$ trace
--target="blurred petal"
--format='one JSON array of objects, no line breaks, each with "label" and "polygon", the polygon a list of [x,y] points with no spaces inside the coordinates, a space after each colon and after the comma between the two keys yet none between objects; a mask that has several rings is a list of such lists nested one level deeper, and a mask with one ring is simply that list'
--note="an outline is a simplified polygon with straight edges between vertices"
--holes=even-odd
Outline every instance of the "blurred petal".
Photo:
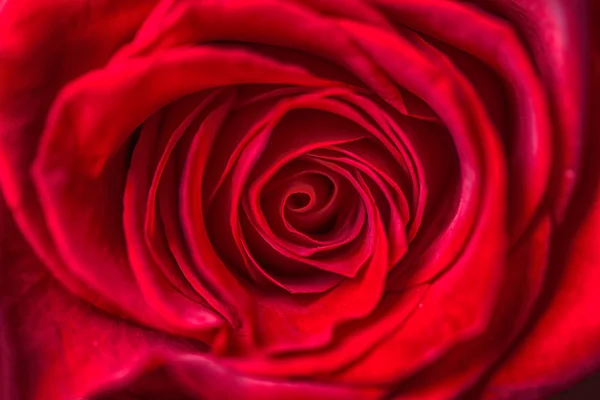
[{"label": "blurred petal", "polygon": [[586,51],[589,23],[586,17],[587,5],[596,2],[581,0],[492,0],[487,4],[482,4],[506,16],[525,38],[527,43],[533,51],[536,63],[541,71],[551,99],[551,111],[556,117],[555,147],[557,151],[553,161],[553,170],[550,179],[554,216],[559,222],[563,220],[578,179],[582,171],[581,164],[584,139],[586,82],[590,61],[586,56]]},{"label": "blurred petal", "polygon": [[[14,388],[26,400],[48,400],[82,398],[102,399],[123,398],[138,391],[154,395],[162,393],[170,398],[198,398],[218,400],[225,398],[270,399],[302,399],[306,396],[316,399],[376,399],[376,392],[339,386],[249,378],[224,367],[204,353],[207,349],[200,343],[149,330],[105,314],[69,294],[46,272],[12,224],[3,220],[2,243],[2,258],[3,274],[0,307],[5,316],[0,344],[0,377],[11,379],[2,381],[2,394],[15,394]],[[167,369],[169,378],[155,374],[158,368]],[[142,390],[153,381],[155,385],[148,393]]]},{"label": "blurred petal", "polygon": [[116,49],[131,38],[154,5],[156,1],[126,1],[101,0],[90,3],[85,1],[75,2],[68,0],[39,0],[27,2],[3,1],[0,16],[0,127],[0,186],[20,228],[35,251],[57,278],[73,292],[93,303],[114,310],[89,287],[76,278],[64,264],[56,250],[52,236],[45,224],[42,209],[34,186],[30,178],[30,170],[37,151],[49,108],[60,90],[67,83],[91,70],[105,65]]}]

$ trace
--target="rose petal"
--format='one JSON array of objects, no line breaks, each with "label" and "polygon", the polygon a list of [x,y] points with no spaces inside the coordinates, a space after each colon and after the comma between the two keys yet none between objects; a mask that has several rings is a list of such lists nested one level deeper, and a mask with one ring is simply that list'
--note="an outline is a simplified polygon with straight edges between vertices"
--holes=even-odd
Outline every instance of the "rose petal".
[{"label": "rose petal", "polygon": [[[182,330],[183,334],[191,334],[210,343],[210,336],[206,333],[216,327],[222,327],[222,319],[212,310],[185,296],[171,284],[161,272],[160,267],[155,263],[151,253],[145,241],[144,224],[145,207],[141,206],[148,199],[152,181],[152,175],[156,167],[152,162],[155,158],[156,146],[160,128],[160,116],[155,115],[144,123],[132,154],[128,173],[123,202],[123,222],[129,260],[133,272],[146,301],[170,323]],[[173,135],[180,136],[190,125],[201,108],[196,108],[196,113],[189,116],[181,124]]]},{"label": "rose petal", "polygon": [[585,106],[587,66],[586,47],[589,24],[586,15],[586,1],[556,0],[550,2],[543,0],[518,0],[506,1],[492,0],[489,6],[507,16],[519,29],[526,39],[533,51],[536,62],[541,71],[552,101],[551,112],[555,114],[558,125],[558,131],[555,140],[556,153],[553,160],[554,167],[550,178],[553,203],[555,208],[554,213],[556,220],[562,222],[578,178],[581,173],[581,159],[585,122],[583,110]]},{"label": "rose petal", "polygon": [[[512,28],[501,20],[470,5],[452,1],[438,0],[393,2],[386,0],[376,0],[379,4],[400,22],[463,50],[487,63],[506,79],[512,90],[516,101],[518,124],[511,140],[513,144],[509,149],[511,174],[510,185],[511,210],[516,214],[509,216],[509,223],[513,236],[513,241],[517,239],[531,220],[545,193],[549,174],[552,148],[551,137],[551,129],[545,92],[522,44]],[[474,74],[468,74],[469,79],[473,79]]]},{"label": "rose petal", "polygon": [[[470,340],[458,343],[452,349],[415,375],[405,380],[399,379],[398,384],[393,391],[411,397],[426,399],[453,398],[458,397],[475,384],[482,373],[490,368],[507,349],[526,323],[540,292],[546,271],[550,246],[551,223],[548,214],[536,222],[533,227],[511,251],[506,258],[506,275],[502,278],[500,293],[492,317],[487,325],[480,333]],[[386,342],[381,342],[382,349],[386,348]],[[426,307],[426,297],[421,304]],[[470,361],[465,365],[465,359]],[[388,348],[389,353],[393,350]]]},{"label": "rose petal", "polygon": [[[504,251],[502,224],[503,177],[501,167],[504,161],[495,133],[474,92],[466,80],[442,64],[435,64],[398,37],[352,23],[343,24],[385,69],[404,86],[414,91],[427,101],[447,124],[453,136],[461,163],[462,193],[463,201],[473,201],[472,208],[481,201],[481,208],[477,207],[478,219],[465,247],[442,249],[458,256],[451,261],[448,270],[434,282],[423,302],[423,306],[397,334],[398,340],[394,358],[389,358],[389,353],[384,347],[377,349],[354,368],[345,372],[345,378],[357,382],[384,382],[404,376],[433,361],[458,342],[476,337],[489,322],[492,308],[498,295],[498,283],[503,275],[501,258]],[[386,371],[375,368],[383,362],[387,363]],[[469,220],[459,209],[457,215],[461,215],[462,223]],[[455,97],[460,95],[463,102],[468,102],[468,108]],[[394,58],[402,53],[402,64]],[[436,304],[431,309],[427,304]],[[486,192],[478,194],[484,187]]]},{"label": "rose petal", "polygon": [[[367,209],[368,219],[374,225],[373,234],[375,241],[371,258],[354,279],[345,280],[333,290],[322,294],[311,303],[301,299],[282,297],[260,300],[263,304],[260,317],[264,318],[264,323],[260,328],[262,336],[271,351],[286,351],[319,347],[329,343],[332,337],[334,326],[344,322],[360,319],[371,313],[381,297],[388,264],[388,245],[383,224],[366,185],[360,175],[353,178],[351,173],[332,163],[325,161],[320,162],[349,179],[358,181]],[[351,303],[353,307],[346,307]]]},{"label": "rose petal", "polygon": [[[241,0],[224,2],[218,1],[204,1],[200,3],[181,1],[173,2],[171,7],[165,10],[162,24],[148,25],[144,35],[122,50],[119,59],[145,54],[159,49],[172,48],[189,44],[218,41],[231,41],[266,44],[288,49],[294,49],[335,62],[346,68],[401,111],[407,112],[400,92],[379,69],[349,38],[347,34],[334,23],[311,10],[298,4],[269,0],[248,2]],[[325,36],[329,40],[320,40]],[[195,29],[202,25],[202,30]]]},{"label": "rose petal", "polygon": [[[33,172],[50,229],[54,235],[56,244],[69,270],[95,292],[99,298],[120,308],[124,313],[156,326],[162,326],[140,301],[139,290],[130,273],[122,232],[119,228],[121,195],[127,154],[122,145],[141,122],[154,111],[180,97],[205,88],[234,83],[255,82],[305,83],[309,85],[326,85],[323,81],[295,68],[281,65],[248,53],[207,48],[202,48],[115,64],[111,67],[88,74],[65,88],[56,102],[48,122]],[[142,101],[135,107],[131,107],[130,99],[133,94]],[[162,85],[146,84],[158,78]],[[88,201],[93,196],[104,201],[97,202]],[[115,291],[115,284],[122,285],[120,291]],[[104,264],[102,269],[94,267],[100,262]],[[131,293],[129,297],[120,296],[122,292]],[[81,235],[86,229],[90,234]]]},{"label": "rose petal", "polygon": [[[22,231],[47,266],[70,290],[94,304],[109,309],[115,309],[115,305],[109,305],[89,287],[76,278],[64,264],[55,248],[51,233],[43,223],[44,219],[35,188],[30,179],[30,171],[50,105],[64,84],[93,69],[103,66],[118,46],[129,40],[156,2],[150,1],[141,4],[136,1],[115,2],[102,0],[93,4],[38,0],[34,2],[5,2],[0,13],[0,105],[0,156],[2,163],[0,170],[0,184],[9,205]],[[109,32],[105,28],[109,23],[112,27]]]},{"label": "rose petal", "polygon": [[177,157],[176,149],[181,144],[183,135],[189,135],[197,131],[199,122],[205,115],[196,115],[206,110],[207,106],[213,101],[221,90],[211,90],[194,95],[189,96],[160,111],[162,130],[156,144],[156,152],[162,152],[162,154],[154,160],[156,164],[150,168],[153,172],[152,181],[147,198],[144,227],[145,240],[152,257],[170,283],[186,296],[200,303],[205,301],[193,287],[178,263],[181,263],[175,255],[178,251],[171,248],[165,225],[173,221],[163,221],[159,208],[159,194],[164,175],[169,175],[169,179],[165,179],[168,185],[170,179],[176,180],[166,172],[173,157]]},{"label": "rose petal", "polygon": [[[582,171],[567,214],[552,240],[553,245],[547,281],[535,316],[522,338],[495,372],[485,390],[485,398],[541,398],[567,386],[598,368],[600,357],[600,321],[597,310],[600,255],[597,244],[597,238],[600,231],[600,166],[598,158],[594,151],[588,151],[582,159]],[[596,149],[600,144],[600,119],[596,110],[600,80],[600,31],[595,27],[590,43],[592,60],[589,79],[587,136],[581,148]],[[598,14],[598,3],[592,3],[589,16]]]},{"label": "rose petal", "polygon": [[[69,398],[105,399],[109,396],[120,396],[140,388],[140,381],[147,383],[158,367],[169,371],[170,380],[154,381],[171,385],[160,389],[170,389],[169,395],[186,394],[192,398],[220,399],[227,398],[269,399],[290,398],[302,399],[306,394],[316,399],[376,399],[379,392],[372,390],[356,390],[343,386],[258,379],[245,376],[223,366],[205,354],[203,345],[142,328],[102,313],[67,293],[45,272],[44,267],[35,258],[17,231],[11,229],[9,236],[11,251],[3,254],[3,277],[13,285],[15,293],[21,293],[17,301],[7,304],[2,296],[2,308],[6,313],[6,325],[9,335],[9,345],[19,366],[10,382],[17,384],[23,398],[35,400],[49,400]],[[44,276],[35,286],[23,286],[23,272],[25,265],[29,271],[36,271]]]},{"label": "rose petal", "polygon": [[[560,275],[560,279],[541,315],[532,328],[496,372],[487,389],[487,395],[494,398],[505,398],[510,395],[521,399],[530,396],[541,396],[566,385],[597,368],[600,352],[600,322],[595,311],[598,303],[597,285],[600,278],[597,266],[600,261],[596,240],[600,224],[600,204],[597,187],[592,195],[594,199],[584,220],[570,224],[556,240],[564,240],[569,242],[565,249],[556,248],[556,253],[564,252],[561,257],[556,256],[555,260],[565,266]],[[571,235],[575,236],[569,241]]]}]

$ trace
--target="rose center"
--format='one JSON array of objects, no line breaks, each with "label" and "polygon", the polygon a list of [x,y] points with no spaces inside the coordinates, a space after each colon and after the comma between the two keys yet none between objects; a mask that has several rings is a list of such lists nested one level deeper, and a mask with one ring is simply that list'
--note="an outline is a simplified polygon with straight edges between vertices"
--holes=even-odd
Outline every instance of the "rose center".
[{"label": "rose center", "polygon": [[334,226],[337,218],[337,207],[332,207],[339,192],[333,182],[324,175],[312,173],[305,173],[291,181],[286,191],[286,196],[284,200],[283,216],[292,227],[301,232],[308,234],[324,234],[330,232]]},{"label": "rose center", "polygon": [[286,206],[290,209],[294,211],[300,211],[305,208],[312,203],[312,198],[311,193],[305,192],[299,192],[293,194],[289,196],[286,202]]}]

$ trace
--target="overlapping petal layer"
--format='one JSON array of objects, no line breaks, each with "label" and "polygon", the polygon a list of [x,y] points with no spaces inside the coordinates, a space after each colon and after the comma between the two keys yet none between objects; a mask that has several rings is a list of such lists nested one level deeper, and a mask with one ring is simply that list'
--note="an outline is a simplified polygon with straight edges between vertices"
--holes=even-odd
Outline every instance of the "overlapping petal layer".
[{"label": "overlapping petal layer", "polygon": [[[13,295],[62,302],[69,296],[56,287],[55,278],[84,302],[73,307],[81,318],[102,323],[71,338],[88,340],[72,356],[79,362],[106,322],[84,303],[152,330],[133,329],[120,320],[107,334],[129,336],[116,348],[136,348],[97,370],[95,355],[80,374],[42,348],[30,352],[60,367],[57,375],[34,374],[26,378],[41,383],[34,399],[59,395],[124,396],[131,387],[148,395],[153,379],[185,396],[240,396],[247,389],[255,399],[302,396],[364,398],[386,392],[431,399],[455,397],[469,389],[497,363],[526,324],[542,289],[553,231],[569,214],[569,205],[580,176],[578,156],[582,150],[582,121],[576,110],[583,100],[580,39],[570,52],[563,41],[581,34],[568,24],[557,27],[555,11],[545,4],[495,1],[483,4],[445,0],[410,1],[246,0],[175,0],[143,5],[105,1],[89,7],[44,3],[52,17],[10,3],[0,15],[0,33],[11,32],[0,40],[0,122],[1,188],[19,229],[54,277],[39,278],[50,294]],[[530,382],[514,384],[522,356],[531,346],[514,356],[491,382],[492,390],[528,390]],[[70,38],[64,50],[56,44],[32,52],[54,22],[57,38]],[[565,275],[576,282],[589,263],[565,258],[574,269]],[[40,324],[13,311],[8,318],[27,330]],[[595,221],[574,242],[585,254]],[[50,381],[64,375],[71,386],[59,394]],[[71,9],[74,21],[53,22],[60,9]],[[110,38],[99,35],[104,21],[117,21]],[[558,314],[542,314],[541,324],[554,325]],[[309,381],[288,386],[275,383],[289,378]],[[578,331],[593,336],[595,320]],[[123,365],[127,370],[121,378],[108,370]],[[79,57],[78,51],[89,45],[92,58]],[[49,73],[32,69],[32,61],[40,61]],[[130,334],[145,338],[142,344],[130,344]],[[534,342],[544,344],[543,334],[534,329]],[[548,18],[534,23],[535,8]],[[509,22],[526,20],[524,32]],[[84,33],[71,40],[70,35],[84,25]],[[521,38],[542,37],[534,45]],[[23,79],[14,80],[15,72],[23,68]],[[27,28],[39,17],[39,30]]]}]

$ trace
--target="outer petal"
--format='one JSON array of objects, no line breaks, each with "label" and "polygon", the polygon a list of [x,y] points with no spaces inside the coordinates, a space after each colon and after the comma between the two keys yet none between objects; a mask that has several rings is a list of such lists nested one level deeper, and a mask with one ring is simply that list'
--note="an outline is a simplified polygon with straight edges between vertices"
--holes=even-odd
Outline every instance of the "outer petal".
[{"label": "outer petal", "polygon": [[[50,113],[32,173],[35,181],[48,226],[65,267],[87,287],[95,290],[96,295],[138,321],[168,330],[164,325],[157,321],[139,295],[139,288],[130,271],[121,229],[122,213],[120,205],[123,188],[123,177],[127,167],[127,157],[122,146],[130,137],[132,132],[153,112],[188,94],[210,87],[234,83],[271,82],[278,73],[268,74],[269,69],[259,59],[271,65],[272,61],[241,51],[224,51],[214,48],[204,47],[163,53],[149,58],[140,58],[92,72],[66,86],[57,99]],[[326,86],[325,81],[312,77],[301,69],[277,64],[294,75],[300,74],[302,83],[314,82]],[[135,107],[128,107],[133,96],[139,100]],[[237,54],[242,55],[243,64],[236,64]],[[96,197],[97,203],[89,202],[90,197]],[[205,71],[200,64],[209,67]],[[104,268],[96,268],[100,262]],[[159,79],[161,84],[152,84]],[[117,284],[120,290],[114,291]]]},{"label": "outer petal", "polygon": [[554,161],[555,167],[550,181],[555,186],[550,189],[553,197],[554,215],[560,222],[565,216],[581,167],[581,156],[585,119],[583,114],[586,91],[585,81],[587,61],[585,56],[588,22],[585,17],[585,4],[591,4],[596,2],[581,0],[493,0],[489,2],[481,1],[472,1],[479,5],[492,8],[507,16],[525,37],[534,54],[535,59],[548,87],[553,104],[552,110],[556,116],[557,132],[556,147],[559,151]]},{"label": "outer petal", "polygon": [[[509,254],[506,261],[505,276],[501,281],[501,291],[491,318],[483,331],[472,340],[459,343],[433,363],[409,379],[400,381],[394,392],[406,398],[430,399],[434,400],[439,399],[455,398],[478,381],[482,373],[491,367],[509,346],[525,324],[540,291],[548,259],[549,241],[551,230],[550,217],[546,215],[538,221]],[[386,346],[394,345],[393,340],[389,343],[382,343],[381,348],[386,350]],[[422,304],[426,306],[426,297]],[[476,280],[474,273],[471,279]]]},{"label": "outer petal", "polygon": [[[509,189],[509,230],[515,239],[519,237],[531,222],[546,192],[551,160],[552,127],[548,113],[547,96],[523,43],[511,25],[506,21],[469,4],[445,0],[407,0],[400,2],[389,0],[377,0],[378,4],[398,23],[447,43],[455,50],[459,49],[473,56],[497,72],[498,76],[482,75],[476,71],[462,70],[466,77],[471,80],[480,94],[491,96],[497,101],[502,98],[500,86],[484,90],[485,85],[502,82],[508,86],[514,106],[507,107],[507,103],[494,104],[504,112],[499,116],[499,128],[508,149]],[[517,115],[517,123],[512,123],[511,112]],[[466,60],[471,69],[474,60]],[[493,111],[493,104],[488,104],[488,111]],[[458,65],[463,68],[467,65]]]},{"label": "outer petal", "polygon": [[[5,310],[1,301],[0,304],[0,399],[12,399],[17,398],[18,391],[15,387],[15,362],[13,349],[8,334],[8,326],[6,322]],[[7,207],[0,192],[0,265],[4,265],[6,259],[8,246],[6,243],[10,236],[7,229],[11,222]],[[4,292],[4,286],[0,284],[0,294]]]},{"label": "outer petal", "polygon": [[[154,353],[147,357],[123,377],[109,383],[108,387],[102,387],[90,394],[93,400],[135,399],[205,399],[210,400],[233,399],[256,400],[277,400],[281,399],[302,400],[309,398],[319,400],[337,399],[341,400],[376,399],[376,392],[367,390],[358,391],[326,385],[298,382],[275,383],[271,381],[256,379],[236,374],[209,358],[201,355],[163,353]],[[133,397],[120,397],[129,395]]]},{"label": "outer petal", "polygon": [[556,249],[562,246],[561,241],[568,241],[569,236],[575,234],[564,255],[561,250],[556,251],[552,259],[564,265],[563,271],[553,271],[560,275],[555,277],[557,286],[548,303],[544,305],[545,310],[532,329],[519,344],[491,380],[487,393],[489,398],[531,398],[535,396],[541,396],[551,390],[565,386],[600,365],[600,315],[597,310],[600,299],[598,288],[600,284],[600,252],[598,248],[598,237],[600,237],[600,192],[596,186],[590,214],[583,217],[580,228],[576,229],[575,224],[568,224],[556,239]]},{"label": "outer petal", "polygon": [[[70,295],[45,271],[11,221],[2,221],[2,274],[0,308],[6,317],[1,326],[4,334],[0,343],[0,373],[3,399],[23,398],[30,400],[45,400],[87,398],[100,399],[131,398],[140,379],[153,380],[157,367],[168,370],[170,378],[159,383],[169,386],[160,388],[155,386],[153,390],[169,390],[168,396],[180,394],[182,398],[222,399],[226,398],[253,399],[368,399],[375,398],[376,393],[364,390],[352,390],[347,387],[249,378],[223,367],[204,353],[204,345],[191,340],[186,340],[143,328],[105,314]],[[12,350],[9,358],[5,352],[6,348]],[[3,384],[15,384],[13,389]],[[14,388],[20,389],[18,398]]]},{"label": "outer petal", "polygon": [[62,0],[25,1],[0,2],[0,188],[21,230],[45,264],[71,291],[92,302],[100,303],[95,293],[75,278],[63,264],[55,249],[52,237],[44,223],[40,204],[29,174],[49,108],[60,89],[68,82],[90,70],[104,65],[118,47],[129,40],[154,6],[155,1],[126,1],[103,0],[93,2]]},{"label": "outer petal", "polygon": [[[600,161],[591,150],[583,159],[582,177],[574,193],[573,201],[564,222],[554,239],[552,262],[547,287],[539,307],[539,317],[490,380],[485,395],[489,398],[510,398],[522,399],[541,398],[551,392],[564,387],[600,366],[600,313],[598,313],[600,276],[600,251],[597,244],[600,233]],[[596,29],[590,41],[592,46],[591,79],[588,108],[590,119],[588,138],[583,143],[582,149],[596,149],[600,147],[600,120],[596,111],[600,86],[600,30]],[[595,1],[590,16],[598,15],[600,5]]]},{"label": "outer petal", "polygon": [[5,399],[12,399],[17,397],[15,388],[14,387],[14,361],[12,355],[12,351],[6,331],[7,327],[4,316],[0,314],[0,381],[2,384],[0,387],[0,398]]}]

